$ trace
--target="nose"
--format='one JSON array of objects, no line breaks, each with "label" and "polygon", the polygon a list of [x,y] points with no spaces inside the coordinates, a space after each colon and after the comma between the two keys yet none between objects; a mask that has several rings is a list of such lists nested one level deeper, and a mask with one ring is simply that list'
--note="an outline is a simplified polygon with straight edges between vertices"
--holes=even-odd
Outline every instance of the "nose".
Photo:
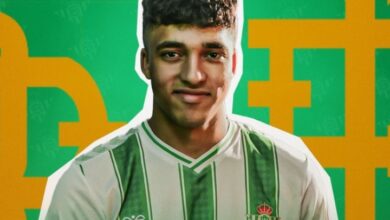
[{"label": "nose", "polygon": [[202,70],[201,65],[201,61],[199,57],[195,55],[190,55],[184,64],[184,69],[183,67],[180,75],[180,79],[184,82],[189,85],[196,85],[200,84],[205,81],[206,77],[205,73]]}]

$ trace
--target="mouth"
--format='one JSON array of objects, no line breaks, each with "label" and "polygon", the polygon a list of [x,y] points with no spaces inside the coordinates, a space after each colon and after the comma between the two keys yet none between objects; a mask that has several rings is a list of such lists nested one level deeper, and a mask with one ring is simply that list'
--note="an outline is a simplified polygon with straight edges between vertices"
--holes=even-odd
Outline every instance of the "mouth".
[{"label": "mouth", "polygon": [[172,93],[175,96],[185,103],[190,104],[196,104],[200,103],[204,99],[211,96],[211,93],[205,90],[195,89],[191,89],[184,88],[180,89],[174,89]]}]

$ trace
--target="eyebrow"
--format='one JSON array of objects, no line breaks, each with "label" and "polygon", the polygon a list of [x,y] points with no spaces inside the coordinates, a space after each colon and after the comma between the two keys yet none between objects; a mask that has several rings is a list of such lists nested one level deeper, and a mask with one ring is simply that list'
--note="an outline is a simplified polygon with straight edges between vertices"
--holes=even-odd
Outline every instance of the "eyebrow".
[{"label": "eyebrow", "polygon": [[[185,44],[184,44],[180,42],[174,41],[166,41],[159,43],[156,47],[156,49],[157,51],[165,48],[181,48],[181,49],[185,48]],[[213,49],[222,49],[226,50],[227,48],[222,44],[218,42],[205,42],[207,43],[202,43],[202,47],[204,48]]]},{"label": "eyebrow", "polygon": [[204,43],[201,45],[205,48],[212,49],[226,49],[226,47],[222,44],[218,42],[206,42],[208,43]]},{"label": "eyebrow", "polygon": [[156,46],[156,49],[159,50],[166,48],[185,48],[185,45],[182,43],[174,41],[165,41],[161,43]]}]

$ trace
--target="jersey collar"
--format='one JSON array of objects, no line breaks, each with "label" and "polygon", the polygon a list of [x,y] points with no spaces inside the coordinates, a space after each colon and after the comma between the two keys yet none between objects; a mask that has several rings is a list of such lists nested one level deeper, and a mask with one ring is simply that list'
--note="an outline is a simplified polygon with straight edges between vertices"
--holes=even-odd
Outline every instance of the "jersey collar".
[{"label": "jersey collar", "polygon": [[232,145],[232,143],[237,135],[235,135],[237,132],[237,125],[229,120],[228,119],[229,124],[228,125],[228,130],[223,138],[215,145],[202,155],[195,159],[188,156],[172,147],[163,141],[154,134],[147,121],[143,122],[141,126],[147,137],[153,144],[154,142],[155,147],[162,151],[163,153],[167,154],[172,158],[179,161],[182,164],[194,170],[194,171],[199,172],[205,167],[213,161],[220,155],[225,152],[228,147]]}]

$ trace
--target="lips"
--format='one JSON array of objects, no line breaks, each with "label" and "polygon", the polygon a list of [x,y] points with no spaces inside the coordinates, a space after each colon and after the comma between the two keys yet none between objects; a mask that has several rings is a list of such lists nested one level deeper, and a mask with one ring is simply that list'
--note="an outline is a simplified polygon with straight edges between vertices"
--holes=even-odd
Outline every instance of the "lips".
[{"label": "lips", "polygon": [[191,89],[184,88],[180,89],[174,89],[172,93],[173,95],[177,97],[185,103],[190,104],[195,104],[199,103],[204,99],[212,95],[211,94],[211,93],[205,90],[197,89]]}]

